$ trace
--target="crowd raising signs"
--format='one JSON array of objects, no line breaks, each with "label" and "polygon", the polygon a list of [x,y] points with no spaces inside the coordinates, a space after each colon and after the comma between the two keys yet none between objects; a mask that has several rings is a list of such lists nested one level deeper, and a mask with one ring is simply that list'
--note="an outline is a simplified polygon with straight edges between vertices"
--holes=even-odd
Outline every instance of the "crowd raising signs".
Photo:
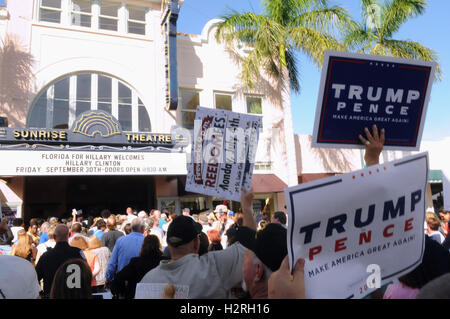
[{"label": "crowd raising signs", "polygon": [[[428,174],[428,153],[422,153],[391,162],[368,167],[362,170],[311,182],[285,189],[286,200],[289,214],[288,249],[291,268],[298,258],[305,258],[305,282],[307,298],[362,298],[380,286],[412,270],[421,263],[424,247],[424,226],[427,178]],[[372,276],[374,269],[378,270],[379,278]]]},{"label": "crowd raising signs", "polygon": [[224,110],[198,107],[195,119],[193,137],[193,145],[186,183],[186,191],[209,195],[236,201],[240,201],[241,193],[241,187],[244,186],[247,190],[250,189],[259,135],[259,128],[263,125],[261,116],[237,113]]},{"label": "crowd raising signs", "polygon": [[313,147],[362,147],[358,137],[365,127],[370,127],[374,124],[386,130],[386,136],[385,149],[419,150],[421,137],[436,64],[432,62],[332,51],[327,51],[325,55],[315,119],[313,139]]}]

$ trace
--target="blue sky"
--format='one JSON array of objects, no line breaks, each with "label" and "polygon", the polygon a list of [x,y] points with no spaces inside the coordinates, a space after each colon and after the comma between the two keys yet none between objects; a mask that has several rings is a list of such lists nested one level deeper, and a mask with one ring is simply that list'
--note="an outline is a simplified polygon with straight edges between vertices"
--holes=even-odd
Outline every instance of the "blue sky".
[{"label": "blue sky", "polygon": [[[406,22],[394,37],[400,40],[414,40],[436,51],[439,55],[440,63],[444,73],[442,81],[434,83],[431,93],[431,97],[427,113],[423,135],[423,140],[440,140],[450,135],[450,104],[447,100],[450,96],[450,41],[448,41],[448,33],[450,29],[450,0],[428,0],[428,6],[424,14]],[[205,24],[211,19],[216,18],[232,9],[242,12],[250,11],[261,14],[261,7],[260,0],[185,0],[180,12],[178,23],[178,31],[189,33],[200,34]],[[298,54],[301,85],[301,94],[291,96],[294,130],[295,134],[312,134],[321,72],[305,55]],[[360,21],[360,0],[341,0],[329,2],[334,5],[340,5],[346,8],[354,19]]]}]

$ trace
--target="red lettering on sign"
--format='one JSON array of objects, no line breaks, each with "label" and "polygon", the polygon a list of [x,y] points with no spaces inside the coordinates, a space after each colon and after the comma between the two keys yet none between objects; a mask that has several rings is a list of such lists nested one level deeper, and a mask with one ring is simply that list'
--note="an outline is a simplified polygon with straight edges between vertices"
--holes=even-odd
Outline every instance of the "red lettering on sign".
[{"label": "red lettering on sign", "polygon": [[393,223],[392,225],[388,225],[383,231],[383,236],[386,237],[390,237],[394,234],[393,233],[389,233],[386,231],[390,228],[393,228],[394,227]]},{"label": "red lettering on sign", "polygon": [[322,249],[322,247],[320,246],[315,246],[317,247],[310,248],[309,255],[309,260],[313,260],[313,256],[320,253]]},{"label": "red lettering on sign", "polygon": [[344,243],[347,239],[347,237],[343,238],[338,240],[336,240],[335,245],[335,252],[342,251],[340,250],[345,250],[347,248]]},{"label": "red lettering on sign", "polygon": [[404,231],[406,231],[404,232],[409,231],[413,229],[412,222],[414,218],[409,218],[411,219],[407,219],[405,222],[405,226]]},{"label": "red lettering on sign", "polygon": [[362,245],[363,243],[363,241],[367,243],[369,243],[371,241],[371,237],[372,231],[368,231],[367,233],[364,232],[360,234],[359,245]]},{"label": "red lettering on sign", "polygon": [[217,173],[217,166],[209,165],[208,166],[207,170],[208,172]]}]

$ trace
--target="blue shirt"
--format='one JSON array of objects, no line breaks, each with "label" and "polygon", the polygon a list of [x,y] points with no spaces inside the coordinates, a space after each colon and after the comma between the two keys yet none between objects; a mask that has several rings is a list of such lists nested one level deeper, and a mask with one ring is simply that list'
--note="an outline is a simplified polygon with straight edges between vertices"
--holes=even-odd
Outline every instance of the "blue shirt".
[{"label": "blue shirt", "polygon": [[102,230],[98,230],[93,234],[100,240],[101,240],[104,233],[104,231]]},{"label": "blue shirt", "polygon": [[160,218],[158,219],[159,223],[158,227],[162,230],[163,230],[163,225],[168,223],[166,222],[168,221],[163,220],[165,219]]},{"label": "blue shirt", "polygon": [[131,258],[139,256],[140,251],[144,240],[144,234],[136,232],[133,232],[128,235],[118,238],[115,245],[110,259],[108,265],[106,273],[106,278],[110,281],[114,279],[115,274],[121,270],[130,263]]},{"label": "blue shirt", "polygon": [[49,238],[47,232],[46,232],[42,234],[41,233],[39,245],[40,244],[44,243],[49,240]]}]

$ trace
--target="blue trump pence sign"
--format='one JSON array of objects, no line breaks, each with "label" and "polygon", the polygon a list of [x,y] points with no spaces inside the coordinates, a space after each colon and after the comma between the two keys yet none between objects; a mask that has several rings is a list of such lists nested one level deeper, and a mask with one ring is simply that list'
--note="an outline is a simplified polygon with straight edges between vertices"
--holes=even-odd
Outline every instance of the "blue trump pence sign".
[{"label": "blue trump pence sign", "polygon": [[313,147],[343,147],[358,148],[363,146],[357,136],[363,133],[364,128],[376,124],[379,129],[384,128],[386,132],[385,149],[419,150],[426,111],[435,70],[435,63],[431,62],[380,56],[333,51],[327,51],[325,55],[315,120],[313,140]]}]

